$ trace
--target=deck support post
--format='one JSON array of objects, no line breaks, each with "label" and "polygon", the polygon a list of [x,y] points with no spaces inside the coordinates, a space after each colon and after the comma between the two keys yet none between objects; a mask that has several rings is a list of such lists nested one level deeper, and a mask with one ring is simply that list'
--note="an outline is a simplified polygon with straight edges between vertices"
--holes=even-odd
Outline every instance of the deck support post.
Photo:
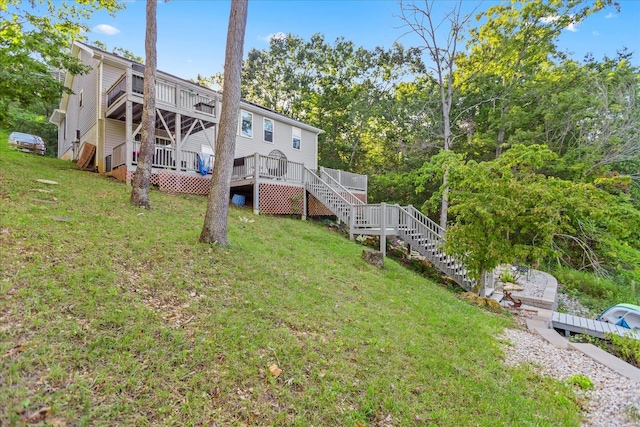
[{"label": "deck support post", "polygon": [[383,266],[384,264],[384,259],[386,255],[386,204],[381,202],[380,207],[380,251],[382,255]]},{"label": "deck support post", "polygon": [[354,231],[355,225],[355,205],[351,205],[351,209],[349,221],[349,237],[351,241],[353,241],[355,237]]},{"label": "deck support post", "polygon": [[254,178],[253,201],[253,210],[254,214],[259,215],[259,179],[260,175],[259,171],[260,163],[260,155],[256,152],[254,155]]},{"label": "deck support post", "polygon": [[[181,171],[183,170],[182,165],[182,146],[181,117],[181,113],[175,113],[174,135],[175,143],[175,153],[176,159],[175,158],[176,165],[175,163],[176,170]],[[186,167],[183,169],[186,170]]]},{"label": "deck support post", "polygon": [[[132,125],[133,127],[132,116],[132,102],[128,100],[126,102],[125,125],[125,130],[126,154],[126,167],[132,166],[133,162],[133,132]],[[126,177],[125,181],[128,185],[130,183]]]},{"label": "deck support post", "polygon": [[302,170],[303,196],[303,210],[301,218],[302,220],[306,220],[307,219],[308,209],[306,185],[306,172],[307,174],[306,167]]}]

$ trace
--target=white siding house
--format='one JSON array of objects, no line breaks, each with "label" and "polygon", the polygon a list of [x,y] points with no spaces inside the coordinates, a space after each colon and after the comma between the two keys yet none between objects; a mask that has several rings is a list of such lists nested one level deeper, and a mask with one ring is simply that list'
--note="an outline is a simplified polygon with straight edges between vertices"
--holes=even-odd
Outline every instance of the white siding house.
[{"label": "white siding house", "polygon": [[[108,172],[107,157],[111,156],[112,163],[115,147],[127,142],[127,108],[132,109],[130,124],[131,146],[134,147],[140,113],[135,109],[141,109],[142,103],[143,66],[114,54],[75,41],[71,52],[92,68],[86,75],[66,75],[65,85],[74,92],[62,96],[59,109],[55,111],[50,120],[59,126],[58,145],[58,157],[76,159],[86,142],[96,146],[96,155],[93,163],[100,172]],[[214,149],[219,118],[221,94],[186,80],[158,71],[157,76],[157,101],[158,113],[157,136],[167,140],[172,149],[193,153],[200,153],[203,145]],[[317,169],[317,137],[321,130],[289,118],[258,105],[242,101],[241,114],[251,118],[250,134],[238,132],[235,158],[258,154],[267,155],[277,148],[289,160],[302,163],[310,169]],[[264,141],[264,122],[272,126],[271,141]],[[299,147],[293,148],[292,135],[299,128],[301,135]],[[176,127],[176,114],[180,123],[182,127]],[[121,166],[111,163],[111,167]]]},{"label": "white siding house", "polygon": [[[72,90],[72,94],[65,94],[49,120],[58,126],[58,157],[71,160],[80,159],[81,165],[110,175],[129,183],[135,173],[139,151],[143,101],[144,66],[119,56],[76,41],[72,46],[72,53],[91,68],[85,75],[66,75],[65,86]],[[321,130],[253,103],[241,101],[231,191],[244,196],[256,211],[277,214],[299,213],[307,207],[306,178],[318,170],[318,136]],[[206,194],[209,188],[212,159],[215,150],[221,106],[221,93],[158,70],[156,81],[156,140],[152,165],[151,183],[163,190],[199,194]],[[350,176],[348,183],[363,182],[352,189],[366,200],[366,177],[353,180],[353,176],[336,172],[338,180]],[[325,212],[319,204],[316,212]]]}]

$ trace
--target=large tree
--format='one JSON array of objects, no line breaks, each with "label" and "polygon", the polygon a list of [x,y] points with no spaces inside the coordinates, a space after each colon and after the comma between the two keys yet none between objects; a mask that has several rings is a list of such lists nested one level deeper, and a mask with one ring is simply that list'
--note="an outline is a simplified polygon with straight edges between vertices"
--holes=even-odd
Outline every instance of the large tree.
[{"label": "large tree", "polygon": [[134,178],[132,182],[132,189],[130,203],[136,206],[143,207],[147,209],[151,208],[149,196],[149,190],[152,164],[155,147],[156,109],[156,81],[157,59],[156,45],[157,41],[157,0],[147,0],[146,7],[146,25],[145,48],[146,63],[144,72],[143,105],[140,152]]},{"label": "large tree", "polygon": [[[558,48],[557,41],[562,31],[571,26],[577,25],[589,16],[614,3],[613,0],[591,1],[577,0],[569,2],[514,0],[493,6],[478,14],[477,21],[483,24],[471,29],[465,52],[458,55],[455,79],[460,82],[465,93],[465,104],[477,106],[467,110],[466,119],[477,133],[477,140],[484,140],[487,146],[495,146],[495,157],[499,157],[508,144],[509,139],[514,133],[535,121],[531,112],[538,110],[542,103],[540,91],[549,88],[545,83],[549,82],[555,91],[562,90],[562,76],[552,70],[567,60],[567,54]],[[478,122],[477,117],[487,118],[484,122]]]},{"label": "large tree", "polygon": [[83,33],[88,30],[84,22],[97,10],[102,9],[114,13],[122,7],[117,0],[97,0],[78,2],[46,0],[21,1],[17,0],[0,0],[0,124],[6,123],[8,106],[14,102],[26,108],[35,103],[49,104],[58,100],[64,88],[64,84],[52,75],[51,71],[63,71],[79,74],[88,70],[70,54],[71,41],[83,38]]},{"label": "large tree", "polygon": [[287,115],[304,121],[325,131],[319,138],[319,161],[324,166],[350,170],[363,173],[379,172],[379,167],[396,154],[392,147],[400,138],[404,126],[398,123],[395,90],[410,74],[422,72],[423,68],[417,49],[405,49],[397,43],[389,49],[380,48],[366,49],[342,38],[329,42],[320,34],[315,34],[308,40],[289,34],[272,38],[269,48],[264,50],[253,49],[248,53],[243,70],[243,97]]},{"label": "large tree", "polygon": [[229,21],[225,57],[222,110],[220,120],[219,137],[216,144],[214,166],[208,198],[207,207],[203,228],[199,240],[204,243],[214,243],[226,247],[229,243],[227,232],[227,220],[231,178],[235,149],[239,107],[241,96],[241,77],[244,40],[248,9],[248,0],[232,0]]},{"label": "large tree", "polygon": [[640,262],[637,247],[640,236],[640,212],[632,207],[627,193],[611,194],[604,185],[577,183],[545,174],[559,156],[544,146],[536,145],[527,146],[516,144],[497,159],[490,161],[465,160],[463,155],[444,151],[431,159],[421,170],[422,179],[445,168],[450,171],[450,213],[455,220],[446,231],[445,249],[462,261],[472,277],[478,279],[498,265],[516,260],[536,265],[543,259],[553,257],[575,268],[599,271],[616,270],[621,263],[638,275]]},{"label": "large tree", "polygon": [[[433,74],[433,78],[437,81],[439,92],[439,99],[437,103],[437,109],[441,119],[441,127],[436,127],[441,131],[435,136],[441,141],[443,150],[447,151],[453,148],[454,135],[452,129],[452,110],[461,83],[454,79],[459,52],[471,14],[462,14],[463,2],[459,1],[449,10],[441,15],[437,9],[436,2],[432,0],[425,0],[420,6],[415,2],[401,2],[401,13],[400,18],[411,33],[416,34],[422,43],[421,49],[426,52],[430,61],[428,68]],[[443,190],[441,195],[440,214],[440,225],[444,230],[447,226],[448,196],[448,189],[447,185],[448,171],[443,174]]]}]

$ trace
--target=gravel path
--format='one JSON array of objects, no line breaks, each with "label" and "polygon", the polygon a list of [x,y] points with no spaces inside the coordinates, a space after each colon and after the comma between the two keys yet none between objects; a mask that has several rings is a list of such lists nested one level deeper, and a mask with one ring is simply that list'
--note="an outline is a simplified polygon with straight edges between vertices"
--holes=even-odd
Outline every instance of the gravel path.
[{"label": "gravel path", "polygon": [[550,344],[539,336],[525,330],[508,329],[500,338],[508,340],[514,346],[505,346],[505,362],[509,365],[518,365],[524,363],[533,363],[533,368],[541,374],[550,376],[559,380],[564,380],[573,375],[580,374],[588,377],[594,382],[594,389],[579,392],[588,400],[588,405],[585,409],[583,426],[590,426],[631,427],[640,425],[640,384],[620,375],[581,353],[577,351],[558,348]]}]

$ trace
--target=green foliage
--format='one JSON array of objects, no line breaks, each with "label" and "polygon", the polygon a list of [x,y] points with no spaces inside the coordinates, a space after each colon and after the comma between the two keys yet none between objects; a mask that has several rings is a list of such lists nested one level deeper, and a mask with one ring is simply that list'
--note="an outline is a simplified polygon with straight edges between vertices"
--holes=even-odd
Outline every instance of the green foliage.
[{"label": "green foliage", "polygon": [[500,281],[504,283],[516,283],[516,281],[515,277],[512,272],[508,271],[504,271],[501,275],[500,277]]},{"label": "green foliage", "polygon": [[572,336],[570,340],[573,342],[589,343],[608,352],[626,362],[640,369],[640,341],[634,338],[609,333],[605,333],[605,338],[603,339],[581,334]]},{"label": "green foliage", "polygon": [[640,341],[634,338],[612,334],[607,334],[606,338],[610,340],[614,348],[614,354],[631,364],[637,367],[640,367]]},{"label": "green foliage", "polygon": [[[473,277],[481,277],[483,272],[518,258],[527,264],[538,264],[545,258],[552,257],[579,268],[602,269],[602,263],[615,269],[616,257],[625,254],[624,265],[635,266],[640,265],[636,256],[640,214],[629,202],[627,196],[615,196],[588,183],[577,183],[542,174],[558,156],[544,146],[534,145],[528,146],[516,145],[492,161],[478,162],[474,160],[465,161],[463,155],[444,151],[433,157],[421,168],[417,182],[419,191],[425,183],[441,179],[444,170],[448,170],[450,213],[455,221],[448,227],[445,248],[464,262]],[[430,201],[438,201],[440,194],[435,193]],[[426,211],[431,206],[428,202],[422,209]]]},{"label": "green foliage", "polygon": [[72,41],[82,38],[83,32],[89,29],[83,23],[95,11],[101,9],[114,13],[122,6],[115,0],[101,0],[77,2],[45,0],[37,0],[25,2],[18,0],[2,0],[0,4],[0,124],[7,125],[7,107],[16,102],[23,107],[42,102],[47,104],[57,101],[64,89],[63,84],[52,77],[51,72],[63,70],[77,75],[87,71],[78,59],[70,55],[69,47]]},{"label": "green foliage", "polygon": [[[366,173],[369,170],[377,170],[397,158],[396,143],[403,135],[403,123],[398,122],[399,107],[395,97],[394,89],[410,72],[417,72],[423,69],[418,50],[404,48],[397,43],[390,49],[377,48],[370,50],[355,46],[352,42],[339,38],[332,43],[327,42],[321,34],[315,34],[308,41],[290,34],[272,38],[268,50],[253,49],[249,51],[243,67],[242,88],[242,97],[325,130],[319,137],[319,160],[323,166]],[[220,75],[208,77],[198,76],[198,82],[211,87],[220,83]]]},{"label": "green foliage", "polygon": [[[58,132],[57,127],[48,121],[49,111],[52,111],[53,106],[49,109],[43,109],[38,105],[33,105],[28,108],[23,108],[12,105],[8,108],[7,121],[7,127],[13,131],[19,131],[37,135],[43,138],[46,144],[46,155],[52,157],[57,157],[57,152]],[[1,144],[5,141],[0,141]]]},{"label": "green foliage", "polygon": [[640,303],[640,298],[635,290],[629,283],[625,284],[620,284],[606,278],[598,276],[592,273],[583,271],[578,271],[567,268],[558,268],[553,271],[554,276],[557,278],[563,292],[567,293],[578,298],[582,304],[588,307],[595,312],[601,312],[609,306],[623,302],[636,304]]},{"label": "green foliage", "polygon": [[575,385],[584,390],[588,390],[593,388],[594,384],[592,380],[588,377],[583,375],[578,374],[574,374],[567,379],[567,382],[572,385]]}]

